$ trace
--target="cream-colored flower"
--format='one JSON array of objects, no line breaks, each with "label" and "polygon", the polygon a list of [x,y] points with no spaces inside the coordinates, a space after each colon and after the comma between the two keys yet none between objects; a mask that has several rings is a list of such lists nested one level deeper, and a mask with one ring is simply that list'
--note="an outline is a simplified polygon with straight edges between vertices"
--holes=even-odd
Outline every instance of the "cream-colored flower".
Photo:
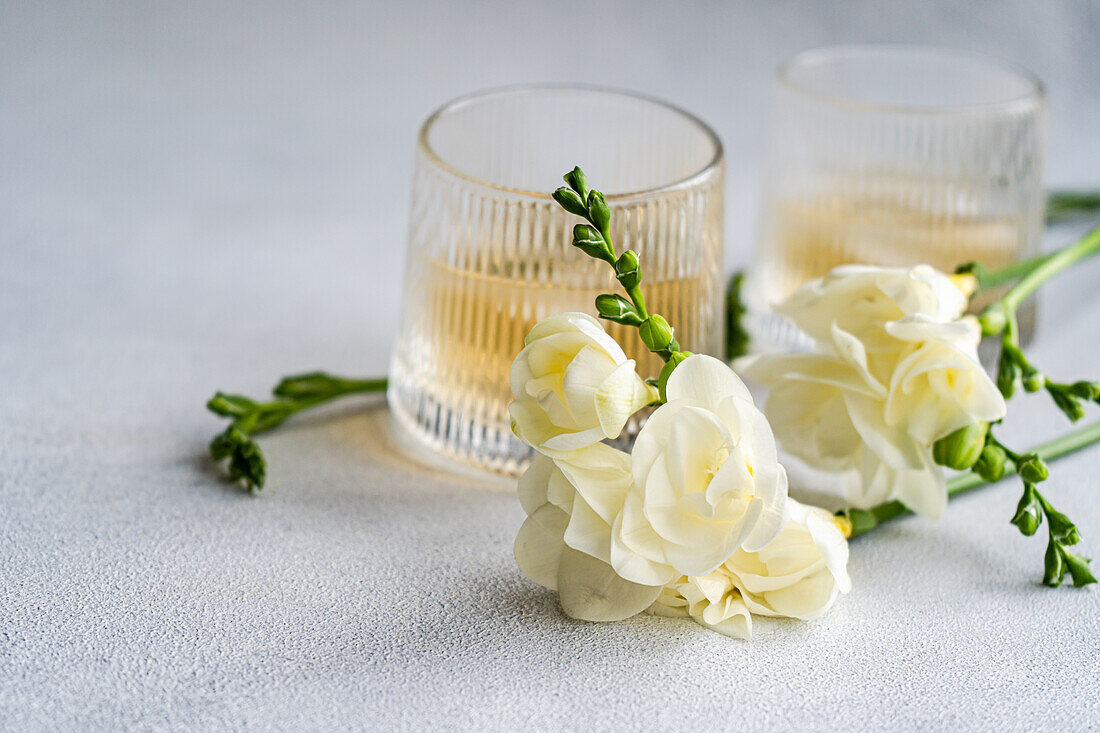
[{"label": "cream-colored flower", "polygon": [[861,342],[869,352],[894,349],[893,340],[884,331],[884,324],[913,315],[925,315],[939,322],[958,319],[967,308],[968,298],[952,278],[927,265],[921,265],[911,268],[890,268],[862,265],[846,265],[835,268],[825,277],[807,282],[782,302],[775,306],[775,310],[788,318],[816,342],[830,343],[834,325]]},{"label": "cream-colored flower", "polygon": [[621,578],[609,565],[612,523],[621,509],[631,482],[628,455],[602,443],[571,452],[566,459],[536,455],[519,482],[519,496],[527,517],[514,543],[514,554],[521,571],[534,582],[558,591],[563,610],[571,617],[591,621],[613,621],[630,617],[647,608],[661,591],[661,587],[636,584]]},{"label": "cream-colored flower", "polygon": [[633,480],[611,530],[610,563],[620,576],[637,584],[662,586],[682,575],[701,577],[716,569],[741,545],[754,551],[766,545],[783,527],[787,487],[787,476],[777,460],[774,438],[765,416],[755,407],[744,385],[726,364],[706,355],[693,355],[678,365],[666,383],[667,402],[654,411],[637,437],[631,457]]},{"label": "cream-colored flower", "polygon": [[541,451],[557,453],[579,449],[619,435],[630,416],[657,398],[656,390],[637,375],[634,364],[595,318],[582,313],[565,313],[542,320],[532,328],[511,367],[510,384],[514,399],[509,408],[513,431],[525,442]]},{"label": "cream-colored flower", "polygon": [[859,506],[869,506],[895,498],[923,516],[941,517],[947,501],[943,471],[932,460],[932,443],[957,429],[976,422],[999,420],[1006,412],[1004,400],[976,357],[981,328],[972,317],[960,317],[966,298],[947,276],[923,265],[907,272],[862,266],[838,268],[825,279],[807,284],[779,308],[815,339],[815,353],[774,355],[757,358],[746,368],[749,375],[772,387],[764,407],[782,447],[814,467],[850,473],[850,500]]},{"label": "cream-colored flower", "polygon": [[751,638],[751,614],[812,620],[819,617],[831,607],[840,593],[847,593],[852,585],[847,572],[848,548],[846,539],[828,512],[789,500],[790,517],[782,531],[768,545],[756,552],[739,549],[719,568],[703,577],[680,577],[665,587],[648,611],[658,615],[691,617],[703,626],[736,638]]},{"label": "cream-colored flower", "polygon": [[721,568],[731,577],[733,585],[739,589],[750,613],[810,620],[820,617],[831,607],[839,594],[850,592],[851,583],[847,570],[849,552],[846,538],[829,512],[790,500],[790,518],[785,527],[773,541],[756,553],[738,549]]}]

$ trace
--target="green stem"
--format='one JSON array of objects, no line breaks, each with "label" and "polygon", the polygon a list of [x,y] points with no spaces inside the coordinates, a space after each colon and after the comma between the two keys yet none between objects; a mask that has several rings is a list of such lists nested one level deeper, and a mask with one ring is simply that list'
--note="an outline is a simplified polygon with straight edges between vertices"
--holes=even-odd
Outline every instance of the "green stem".
[{"label": "green stem", "polygon": [[1054,223],[1095,213],[1100,210],[1100,191],[1053,191],[1048,194],[1046,217],[1047,223]]},{"label": "green stem", "polygon": [[1016,261],[995,269],[990,270],[978,264],[973,265],[969,272],[974,275],[977,281],[976,293],[986,291],[1016,280],[1027,274],[1058,253],[1045,253],[1028,259]]},{"label": "green stem", "polygon": [[1051,255],[1024,276],[999,300],[1000,306],[1007,312],[1014,312],[1022,301],[1026,299],[1048,279],[1077,262],[1100,252],[1100,226],[1092,230],[1076,243]]},{"label": "green stem", "polygon": [[[1073,453],[1100,441],[1100,421],[1032,448],[1023,453],[1036,453],[1045,461],[1052,461],[1063,456]],[[852,537],[863,534],[875,528],[880,523],[911,513],[900,501],[890,501],[865,510],[851,509],[840,513],[849,517],[853,527]],[[947,482],[947,492],[949,497],[954,497],[989,483],[972,471],[951,477]]]}]

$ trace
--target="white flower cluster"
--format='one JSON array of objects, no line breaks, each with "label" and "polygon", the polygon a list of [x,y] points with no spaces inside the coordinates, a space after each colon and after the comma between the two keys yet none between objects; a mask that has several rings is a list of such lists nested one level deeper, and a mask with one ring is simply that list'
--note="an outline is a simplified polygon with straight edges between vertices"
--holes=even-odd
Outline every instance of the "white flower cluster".
[{"label": "white flower cluster", "polygon": [[511,369],[513,431],[539,452],[520,481],[519,494],[527,517],[514,544],[516,559],[522,571],[535,582],[558,591],[562,607],[571,617],[593,621],[621,620],[645,610],[664,615],[684,615],[727,635],[748,638],[753,614],[810,619],[822,614],[848,586],[846,538],[827,512],[803,506],[787,497],[787,477],[778,460],[771,428],[739,378],[722,361],[703,355],[690,356],[673,370],[665,386],[666,401],[649,416],[629,455],[602,442],[617,437],[632,414],[657,400],[657,392],[636,374],[634,364],[594,318],[571,312],[546,319],[533,328]]},{"label": "white flower cluster", "polygon": [[952,278],[926,265],[905,269],[853,265],[836,268],[827,277],[807,283],[775,308],[814,340],[814,353],[769,355],[752,360],[745,373],[772,388],[763,408],[783,448],[816,468],[849,474],[850,501],[863,508],[896,498],[921,515],[938,519],[948,501],[943,470],[933,462],[933,443],[959,429],[975,423],[999,420],[1006,414],[1005,400],[978,361],[977,348],[982,331],[975,317],[962,317],[969,299]]}]

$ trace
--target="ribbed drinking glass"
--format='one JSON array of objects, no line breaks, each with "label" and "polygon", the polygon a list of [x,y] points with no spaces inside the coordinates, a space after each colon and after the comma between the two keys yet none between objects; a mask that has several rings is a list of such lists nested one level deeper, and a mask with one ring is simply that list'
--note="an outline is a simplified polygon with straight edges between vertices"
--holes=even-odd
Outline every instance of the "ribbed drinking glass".
[{"label": "ribbed drinking glass", "polygon": [[946,271],[973,259],[992,267],[1035,253],[1040,242],[1044,209],[1045,97],[1041,84],[1029,73],[963,52],[908,46],[853,46],[807,51],[782,64],[778,71],[769,137],[756,260],[748,288],[753,330],[765,348],[773,341],[790,347],[798,338],[767,308],[807,280],[824,275],[835,266],[848,263],[906,266],[926,262]]},{"label": "ribbed drinking glass", "polygon": [[[571,229],[580,219],[564,212],[547,194],[562,184],[561,175],[578,164],[607,196],[612,218],[611,234],[619,251],[633,248],[642,260],[645,299],[674,325],[682,347],[700,353],[721,353],[724,341],[723,292],[722,146],[711,129],[692,115],[657,100],[605,89],[543,86],[504,89],[476,94],[450,103],[433,114],[422,127],[415,162],[401,327],[391,364],[388,400],[396,417],[420,443],[467,463],[511,474],[521,469],[529,451],[511,432],[507,407],[510,397],[507,372],[529,329],[540,319],[568,310],[595,314],[593,300],[600,292],[620,292],[608,266],[571,247]],[[657,376],[661,362],[643,348],[635,330],[611,324],[609,330],[645,376]]]}]

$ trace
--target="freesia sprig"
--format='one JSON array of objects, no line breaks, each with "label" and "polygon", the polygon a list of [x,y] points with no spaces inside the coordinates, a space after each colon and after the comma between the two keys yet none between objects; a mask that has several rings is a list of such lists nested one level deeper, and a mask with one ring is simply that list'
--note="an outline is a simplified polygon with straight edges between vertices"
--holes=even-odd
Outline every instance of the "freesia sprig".
[{"label": "freesia sprig", "polygon": [[692,353],[681,349],[675,337],[674,329],[662,315],[649,312],[640,286],[642,281],[638,254],[632,250],[627,250],[617,257],[610,233],[610,210],[603,193],[590,187],[586,174],[577,166],[562,177],[568,185],[559,188],[551,195],[563,209],[586,220],[589,224],[578,224],[574,226],[572,245],[591,257],[607,262],[612,268],[626,295],[606,293],[596,296],[595,304],[598,315],[603,319],[637,328],[641,339],[647,348],[667,362],[656,381],[663,402],[665,398],[665,385],[673,369]]},{"label": "freesia sprig", "polygon": [[364,379],[352,379],[334,376],[320,371],[285,377],[273,390],[274,401],[260,402],[242,395],[217,392],[207,403],[207,409],[219,416],[231,418],[229,426],[212,440],[209,447],[214,461],[228,460],[228,476],[231,481],[242,481],[248,490],[257,491],[263,488],[266,478],[266,460],[262,451],[252,436],[275,428],[296,412],[351,394],[385,391],[387,383],[386,378]]},{"label": "freesia sprig", "polygon": [[[1057,382],[1049,378],[1028,359],[1021,346],[1017,312],[1020,305],[1046,280],[1077,262],[1100,252],[1100,227],[1096,227],[1075,244],[1061,250],[994,271],[973,263],[960,267],[956,274],[974,276],[980,289],[997,286],[1016,278],[1015,283],[1004,294],[983,310],[979,317],[983,335],[999,337],[1001,350],[997,366],[997,387],[1007,401],[1021,385],[1026,392],[1046,391],[1056,406],[1073,422],[1085,416],[1084,402],[1100,402],[1100,384],[1094,381]],[[1008,469],[1014,471],[1022,481],[1023,491],[1011,521],[1025,537],[1034,535],[1045,517],[1049,531],[1043,582],[1052,587],[1060,585],[1067,570],[1072,575],[1075,587],[1097,582],[1088,568],[1088,560],[1071,552],[1068,548],[1080,542],[1080,533],[1068,517],[1055,509],[1037,486],[1049,477],[1049,470],[1042,456],[1035,452],[1017,453],[996,438],[991,425],[979,423],[962,428],[940,440],[935,446],[934,457],[937,463],[958,470],[970,470],[988,481],[999,481]]]},{"label": "freesia sprig", "polygon": [[[1079,587],[1098,582],[1089,569],[1089,559],[1071,552],[1068,547],[1080,542],[1080,533],[1067,516],[1055,510],[1034,485],[1047,477],[1046,463],[1094,444],[1100,440],[1100,421],[1032,448],[1022,455],[1005,449],[999,442],[994,441],[996,458],[989,458],[984,448],[979,463],[970,472],[957,475],[948,480],[948,496],[954,497],[989,483],[997,482],[1010,470],[1024,476],[1025,490],[1012,521],[1027,536],[1033,535],[1040,525],[1042,514],[1046,516],[1049,532],[1044,583],[1050,586],[1060,585],[1066,572],[1070,573],[1074,586]],[[867,533],[883,522],[911,513],[900,501],[890,501],[868,509],[850,508],[837,513],[847,524],[847,534],[852,537]]]}]

